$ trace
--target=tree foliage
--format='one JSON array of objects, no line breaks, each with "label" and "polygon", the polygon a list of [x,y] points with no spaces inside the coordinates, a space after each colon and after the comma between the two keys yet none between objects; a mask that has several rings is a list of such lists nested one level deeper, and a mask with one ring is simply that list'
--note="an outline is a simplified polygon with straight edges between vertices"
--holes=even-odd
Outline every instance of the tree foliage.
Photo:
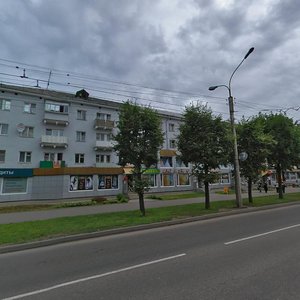
[{"label": "tree foliage", "polygon": [[271,135],[274,141],[269,150],[269,154],[267,156],[268,163],[276,168],[277,179],[279,187],[279,198],[283,198],[282,187],[283,172],[296,166],[300,164],[300,128],[294,124],[293,120],[285,115],[281,114],[271,114],[269,115],[260,116],[264,119],[264,130],[266,133]]},{"label": "tree foliage", "polygon": [[161,120],[157,113],[149,107],[141,107],[134,103],[128,101],[122,104],[119,115],[119,121],[117,126],[118,132],[114,138],[116,143],[114,149],[117,153],[119,157],[119,164],[123,166],[128,164],[133,165],[133,190],[139,195],[140,209],[143,215],[145,215],[144,198],[144,192],[148,187],[148,181],[143,178],[142,174],[150,167],[157,164],[158,158],[158,152],[163,142],[163,135],[161,127]]},{"label": "tree foliage", "polygon": [[216,178],[216,169],[228,162],[228,156],[230,144],[230,130],[228,130],[228,124],[223,121],[222,120],[221,116],[214,116],[212,110],[202,105],[193,105],[186,108],[183,117],[183,122],[180,128],[180,133],[178,137],[178,149],[181,154],[181,159],[186,163],[192,163],[193,165],[192,174],[197,177],[199,183],[204,181],[205,191],[205,206],[208,210],[210,206],[209,193],[209,183],[214,182]]},{"label": "tree foliage", "polygon": [[270,152],[270,148],[274,143],[272,136],[264,131],[264,123],[259,116],[257,116],[247,120],[243,118],[237,127],[238,143],[239,152],[242,153],[243,152],[247,153],[247,158],[240,161],[240,167],[241,175],[247,180],[248,186],[248,196],[249,202],[253,203],[252,190],[252,184],[258,180],[261,174],[261,171],[265,170],[266,166],[266,158]]}]

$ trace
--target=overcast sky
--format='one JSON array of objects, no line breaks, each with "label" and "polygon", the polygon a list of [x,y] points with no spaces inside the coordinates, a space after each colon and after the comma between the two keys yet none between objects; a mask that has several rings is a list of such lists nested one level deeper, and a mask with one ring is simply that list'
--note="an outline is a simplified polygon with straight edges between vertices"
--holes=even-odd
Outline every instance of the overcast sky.
[{"label": "overcast sky", "polygon": [[1,82],[18,84],[74,92],[84,87],[92,96],[121,101],[132,99],[141,104],[149,104],[157,108],[165,108],[175,112],[182,111],[185,105],[197,101],[205,103],[216,113],[222,113],[225,119],[229,117],[227,104],[228,90],[221,87],[214,91],[208,91],[209,86],[221,84],[228,85],[230,75],[251,47],[255,47],[254,51],[243,63],[233,77],[231,87],[235,102],[236,117],[257,115],[260,111],[286,111],[287,115],[300,120],[300,83],[300,2],[293,0],[120,0],[1,0],[0,6],[1,31],[0,64],[1,68],[0,77]]}]

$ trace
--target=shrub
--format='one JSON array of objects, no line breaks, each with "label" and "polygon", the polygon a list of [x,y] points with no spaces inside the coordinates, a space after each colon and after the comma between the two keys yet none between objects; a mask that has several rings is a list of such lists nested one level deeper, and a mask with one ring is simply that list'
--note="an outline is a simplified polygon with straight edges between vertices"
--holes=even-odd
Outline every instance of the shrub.
[{"label": "shrub", "polygon": [[117,201],[120,203],[127,203],[128,202],[128,198],[123,194],[119,194],[115,197],[117,197]]}]

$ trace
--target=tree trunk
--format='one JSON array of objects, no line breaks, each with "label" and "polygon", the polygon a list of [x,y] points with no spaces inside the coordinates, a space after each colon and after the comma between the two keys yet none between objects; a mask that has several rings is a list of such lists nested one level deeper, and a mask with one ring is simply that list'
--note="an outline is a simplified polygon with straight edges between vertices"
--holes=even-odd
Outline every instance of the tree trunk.
[{"label": "tree trunk", "polygon": [[249,203],[253,204],[251,203],[253,203],[252,188],[252,179],[250,176],[248,179],[248,197]]},{"label": "tree trunk", "polygon": [[137,175],[139,188],[137,190],[138,195],[139,199],[139,202],[140,210],[143,216],[145,216],[145,212],[144,197],[144,189],[141,185],[142,175],[143,174],[139,172]]},{"label": "tree trunk", "polygon": [[139,202],[140,210],[143,216],[145,216],[145,212],[144,197],[144,193],[140,193],[138,194],[139,198]]},{"label": "tree trunk", "polygon": [[[204,182],[205,190],[205,209],[210,209],[210,202],[209,187],[209,182],[205,180]],[[207,179],[208,175],[208,168],[209,167],[205,166],[205,176]]]},{"label": "tree trunk", "polygon": [[205,181],[204,183],[205,187],[205,209],[210,209],[210,202],[209,187],[209,182]]},{"label": "tree trunk", "polygon": [[280,163],[279,165],[278,163],[276,169],[277,177],[278,187],[279,199],[283,199],[282,181],[282,171]]}]

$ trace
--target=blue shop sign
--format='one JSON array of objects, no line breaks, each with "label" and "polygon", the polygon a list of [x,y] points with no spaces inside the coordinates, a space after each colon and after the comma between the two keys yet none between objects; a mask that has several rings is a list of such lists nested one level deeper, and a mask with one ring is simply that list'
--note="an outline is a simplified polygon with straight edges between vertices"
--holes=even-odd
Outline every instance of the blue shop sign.
[{"label": "blue shop sign", "polygon": [[32,177],[33,175],[33,169],[28,169],[24,168],[26,169],[0,169],[0,177]]}]

